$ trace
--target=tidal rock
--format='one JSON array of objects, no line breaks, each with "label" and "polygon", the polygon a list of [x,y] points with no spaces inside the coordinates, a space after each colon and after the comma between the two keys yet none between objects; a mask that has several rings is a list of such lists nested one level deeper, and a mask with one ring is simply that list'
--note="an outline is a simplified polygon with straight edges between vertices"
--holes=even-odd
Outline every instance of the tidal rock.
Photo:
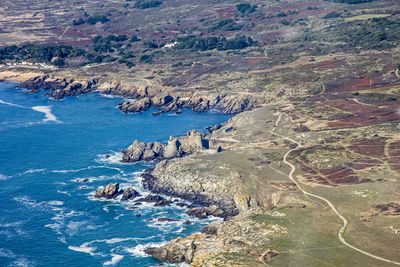
[{"label": "tidal rock", "polygon": [[140,201],[147,202],[158,202],[166,199],[164,199],[164,198],[158,195],[149,195],[147,196]]},{"label": "tidal rock", "polygon": [[180,220],[168,218],[164,217],[160,218],[158,218],[157,221],[160,222],[175,222]]},{"label": "tidal rock", "polygon": [[95,194],[95,198],[100,198],[113,199],[117,197],[119,195],[123,193],[123,190],[119,190],[119,183],[110,183],[104,188],[98,190]]},{"label": "tidal rock", "polygon": [[159,200],[161,201],[157,201],[154,205],[155,206],[167,206],[173,203],[171,200]]},{"label": "tidal rock", "polygon": [[121,201],[125,201],[128,200],[138,197],[140,194],[135,190],[131,187],[130,187],[125,191],[124,192],[122,196]]},{"label": "tidal rock", "polygon": [[118,106],[119,109],[125,113],[131,112],[134,113],[138,112],[145,111],[151,107],[151,101],[149,97],[145,97],[140,99],[132,101],[120,103]]}]

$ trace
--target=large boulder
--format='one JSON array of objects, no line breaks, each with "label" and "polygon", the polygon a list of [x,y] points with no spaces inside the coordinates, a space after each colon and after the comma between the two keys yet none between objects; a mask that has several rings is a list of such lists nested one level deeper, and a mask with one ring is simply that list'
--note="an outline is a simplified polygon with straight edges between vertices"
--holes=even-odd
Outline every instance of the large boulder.
[{"label": "large boulder", "polygon": [[100,198],[113,199],[117,197],[119,195],[123,193],[123,190],[119,190],[119,183],[110,183],[104,188],[99,189],[95,194],[95,198]]},{"label": "large boulder", "polygon": [[121,201],[124,201],[136,198],[137,197],[140,195],[139,192],[138,192],[131,187],[130,187],[126,190],[125,190],[122,196]]}]

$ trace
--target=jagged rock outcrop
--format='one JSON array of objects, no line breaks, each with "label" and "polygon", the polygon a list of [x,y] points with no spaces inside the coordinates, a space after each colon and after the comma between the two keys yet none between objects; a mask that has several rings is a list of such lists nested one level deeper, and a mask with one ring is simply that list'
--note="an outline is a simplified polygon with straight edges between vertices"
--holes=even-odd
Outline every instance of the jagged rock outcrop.
[{"label": "jagged rock outcrop", "polygon": [[124,201],[133,199],[139,196],[140,196],[139,192],[138,192],[131,187],[130,187],[124,191],[122,196],[121,201]]},{"label": "jagged rock outcrop", "polygon": [[43,74],[29,79],[21,83],[21,87],[27,88],[30,92],[38,92],[41,90],[50,91],[46,95],[50,96],[56,99],[60,99],[66,96],[73,96],[83,94],[94,91],[99,91],[105,94],[110,94],[117,95],[134,99],[135,100],[122,102],[118,106],[123,113],[144,111],[152,107],[161,107],[162,109],[153,113],[155,115],[167,112],[175,112],[179,113],[183,107],[189,108],[195,111],[204,112],[215,109],[227,114],[233,114],[259,107],[267,101],[259,95],[232,93],[222,93],[203,91],[193,93],[188,91],[164,92],[160,89],[152,89],[147,86],[138,86],[134,84],[124,84],[119,81],[92,79],[68,79],[47,74]]},{"label": "jagged rock outcrop", "polygon": [[96,90],[96,88],[98,81],[97,79],[83,80],[68,79],[60,77],[55,77],[48,75],[42,75],[29,79],[21,84],[21,86],[33,92],[37,92],[41,90],[51,91],[45,95],[47,95],[52,97],[56,99],[60,99],[66,96],[71,96],[83,94]]},{"label": "jagged rock outcrop", "polygon": [[228,94],[218,93],[200,92],[187,96],[187,93],[182,93],[182,95],[175,93],[174,96],[164,94],[152,96],[146,96],[138,100],[120,103],[118,106],[123,112],[139,112],[147,109],[152,106],[157,107],[163,107],[162,110],[154,112],[153,115],[156,115],[168,112],[178,112],[182,107],[186,107],[198,112],[204,112],[215,109],[227,114],[232,114],[253,109],[262,105],[265,101],[264,99],[257,96],[244,94]]},{"label": "jagged rock outcrop", "polygon": [[224,211],[219,208],[219,207],[215,205],[212,205],[208,207],[195,208],[187,210],[186,213],[191,216],[198,217],[196,218],[204,219],[211,215],[219,217],[224,217]]},{"label": "jagged rock outcrop", "polygon": [[119,190],[119,183],[110,183],[104,188],[99,189],[95,194],[94,198],[100,198],[113,199],[117,197],[119,195],[123,193],[123,190]]},{"label": "jagged rock outcrop", "polygon": [[135,162],[143,160],[148,161],[156,159],[163,156],[165,145],[159,142],[150,142],[146,144],[135,139],[134,143],[124,150],[122,150],[123,156],[121,161],[124,162]]},{"label": "jagged rock outcrop", "polygon": [[191,263],[193,259],[196,247],[194,241],[183,242],[183,238],[179,237],[177,239],[169,243],[169,247],[157,248],[149,248],[145,249],[145,253],[146,253],[162,261],[173,263],[183,263],[181,262]]},{"label": "jagged rock outcrop", "polygon": [[[173,263],[179,263],[184,262],[196,266],[257,266],[268,262],[279,253],[272,249],[265,249],[265,246],[269,239],[287,234],[287,229],[277,224],[271,223],[264,224],[257,221],[254,216],[256,214],[252,212],[244,212],[229,220],[222,222],[214,222],[205,227],[201,234],[194,234],[185,238],[179,237],[160,247],[147,248],[144,252],[162,261]],[[236,257],[233,259],[225,256],[239,251],[241,252],[242,257]]]},{"label": "jagged rock outcrop", "polygon": [[122,150],[123,156],[121,162],[135,162],[143,160],[145,161],[156,160],[171,159],[198,152],[205,149],[209,149],[209,142],[206,134],[201,133],[195,130],[192,130],[181,137],[175,138],[171,136],[169,140],[167,145],[157,142],[150,142],[146,144],[137,140],[135,140],[126,150]]},{"label": "jagged rock outcrop", "polygon": [[138,112],[145,111],[151,107],[151,101],[149,97],[144,97],[144,98],[132,101],[127,102],[123,102],[118,105],[118,107],[122,112],[126,113],[131,112],[133,113]]}]

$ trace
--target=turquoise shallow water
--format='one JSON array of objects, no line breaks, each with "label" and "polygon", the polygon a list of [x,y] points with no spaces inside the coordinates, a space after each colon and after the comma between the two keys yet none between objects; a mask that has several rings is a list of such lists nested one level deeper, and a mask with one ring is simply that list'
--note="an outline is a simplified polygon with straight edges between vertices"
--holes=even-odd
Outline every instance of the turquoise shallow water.
[{"label": "turquoise shallow water", "polygon": [[[230,116],[214,112],[198,113],[186,110],[180,115],[163,114],[155,117],[150,115],[154,110],[138,114],[123,114],[115,107],[122,99],[103,97],[99,93],[67,98],[61,101],[51,100],[39,94],[25,94],[24,89],[13,89],[17,84],[0,82],[0,266],[157,266],[161,263],[143,254],[143,247],[160,244],[178,236],[186,236],[201,229],[208,221],[197,220],[187,216],[184,209],[175,206],[169,207],[155,207],[146,204],[135,210],[128,209],[133,203],[121,203],[117,201],[104,201],[94,200],[92,196],[97,188],[112,182],[120,182],[122,189],[131,186],[140,190],[144,196],[148,193],[141,186],[140,173],[152,163],[122,164],[118,162],[119,156],[118,151],[130,145],[134,139],[166,142],[170,135],[178,136],[193,128],[204,131],[204,127],[220,123],[227,120]],[[180,219],[180,222],[167,222],[159,223],[153,219],[161,217]],[[189,225],[182,224],[188,219],[195,223]],[[104,154],[113,155],[109,159],[105,160]]]}]

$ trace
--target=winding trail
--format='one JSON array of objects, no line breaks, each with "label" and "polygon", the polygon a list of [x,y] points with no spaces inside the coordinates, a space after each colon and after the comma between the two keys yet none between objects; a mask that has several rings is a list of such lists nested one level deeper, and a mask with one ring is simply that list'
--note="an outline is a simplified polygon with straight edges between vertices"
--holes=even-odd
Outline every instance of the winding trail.
[{"label": "winding trail", "polygon": [[290,153],[300,147],[300,144],[296,141],[288,137],[278,134],[274,132],[275,129],[278,125],[282,116],[281,112],[275,124],[275,128],[270,132],[273,134],[281,137],[298,145],[292,149],[291,149],[284,155],[283,160],[284,163],[291,167],[291,171],[288,175],[288,177],[299,189],[305,195],[319,199],[325,202],[340,219],[342,220],[343,224],[338,233],[338,237],[341,242],[346,246],[363,254],[367,256],[371,257],[375,259],[400,266],[400,262],[398,262],[387,259],[377,256],[365,251],[358,248],[350,244],[344,239],[343,235],[345,232],[348,225],[348,221],[343,215],[339,213],[335,206],[327,199],[323,197],[310,193],[303,189],[299,183],[293,177],[293,173],[295,172],[296,168],[294,165],[287,161],[287,158]]}]

